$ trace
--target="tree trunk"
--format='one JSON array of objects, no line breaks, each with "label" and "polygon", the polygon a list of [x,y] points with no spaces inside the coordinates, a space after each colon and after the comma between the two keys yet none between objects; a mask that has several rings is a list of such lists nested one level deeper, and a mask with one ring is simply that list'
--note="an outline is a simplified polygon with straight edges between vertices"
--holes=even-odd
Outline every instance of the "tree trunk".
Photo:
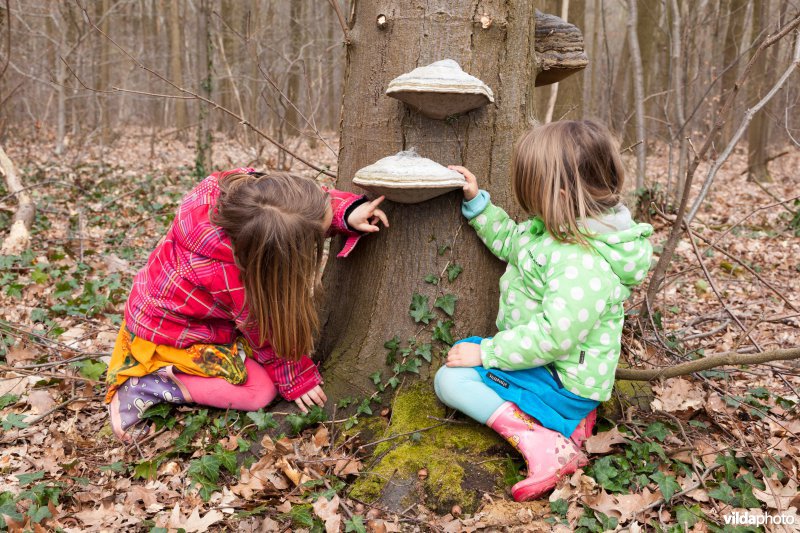
[{"label": "tree trunk", "polygon": [[645,125],[644,98],[644,78],[642,64],[642,58],[639,46],[639,37],[637,32],[638,6],[638,0],[629,0],[628,35],[633,71],[634,104],[635,112],[636,138],[635,142],[639,143],[636,147],[637,166],[636,179],[636,186],[640,191],[645,185],[646,157],[647,143]]},{"label": "tree trunk", "polygon": [[[200,0],[198,8],[198,27],[197,36],[198,68],[203,74],[200,83],[200,94],[207,98],[211,98],[212,90],[212,44],[210,30],[211,7],[208,0]],[[212,171],[212,144],[211,121],[209,106],[199,102],[198,109],[198,119],[195,173],[199,177],[204,177]]]},{"label": "tree trunk", "polygon": [[[723,72],[721,77],[720,94],[720,101],[724,101],[726,95],[733,90],[734,84],[737,78],[738,70],[736,63],[740,52],[740,46],[744,40],[744,25],[747,9],[747,0],[727,0],[727,27],[724,40],[723,59]],[[732,134],[735,127],[734,120],[728,120],[720,135],[720,146],[726,145]]]},{"label": "tree trunk", "polygon": [[[485,7],[477,0],[426,2],[357,3],[347,60],[337,188],[357,191],[351,180],[355,171],[381,158],[412,147],[442,164],[461,164],[471,169],[496,202],[512,212],[517,211],[510,188],[509,165],[513,141],[530,125],[526,120],[537,71],[533,49],[534,6],[526,3]],[[375,388],[368,376],[386,369],[384,343],[396,335],[401,339],[413,337],[418,328],[407,311],[412,295],[417,292],[436,298],[437,288],[423,282],[425,275],[440,274],[446,261],[466,267],[462,275],[451,285],[444,279],[438,289],[457,294],[455,337],[494,334],[498,292],[496,283],[503,266],[485,249],[460,214],[461,192],[453,192],[421,204],[410,205],[384,204],[392,226],[363,240],[351,258],[330,261],[325,276],[327,300],[322,313],[323,333],[318,352],[325,357],[326,387],[334,398],[357,394],[372,394]],[[446,57],[458,61],[467,72],[485,81],[495,92],[495,103],[450,121],[430,120],[384,94],[388,81],[403,73]],[[472,19],[478,9],[489,11],[494,23],[486,30]],[[375,21],[380,13],[387,17],[387,29],[380,29]],[[446,244],[454,246],[441,257],[437,250]]]},{"label": "tree trunk", "polygon": [[[767,166],[768,155],[767,153],[769,126],[769,110],[768,105],[755,115],[748,129],[748,179],[752,181],[765,182],[772,181]],[[763,61],[757,62],[753,67],[751,84],[749,89],[748,102],[748,107],[754,105],[768,88],[772,86],[775,70],[774,66],[777,61],[778,46],[769,49]],[[769,23],[770,2],[765,0],[754,5],[753,22],[754,37],[766,38],[766,30]]]},{"label": "tree trunk", "polygon": [[[169,16],[170,23],[169,27],[170,43],[170,79],[177,85],[182,87],[184,85],[183,76],[183,67],[182,63],[183,57],[182,34],[181,30],[180,9],[178,0],[171,0]],[[174,126],[179,130],[179,138],[184,136],[183,130],[187,125],[186,102],[182,99],[173,99],[175,107],[175,122]]]}]

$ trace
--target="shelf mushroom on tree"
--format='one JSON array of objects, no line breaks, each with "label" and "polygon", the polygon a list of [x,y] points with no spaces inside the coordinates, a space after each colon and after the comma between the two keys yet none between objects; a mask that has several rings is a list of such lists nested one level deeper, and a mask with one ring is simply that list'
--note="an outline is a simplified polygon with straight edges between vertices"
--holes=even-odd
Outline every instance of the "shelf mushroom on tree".
[{"label": "shelf mushroom on tree", "polygon": [[[535,122],[533,91],[544,68],[549,84],[583,67],[588,61],[578,45],[580,30],[535,10],[536,2],[487,2],[479,0],[388,0],[380,2],[356,2],[349,18],[347,53],[337,188],[358,192],[356,172],[384,158],[415,147],[420,156],[444,165],[457,164],[471,168],[496,202],[517,215],[510,185],[509,168],[513,142]],[[388,201],[384,203],[392,225],[363,240],[349,259],[329,261],[324,274],[325,302],[320,316],[322,332],[316,355],[322,359],[326,393],[334,402],[344,397],[365,398],[375,394],[375,375],[388,379],[393,371],[386,364],[386,342],[396,336],[402,343],[420,331],[409,313],[409,303],[416,292],[428,297],[430,302],[447,293],[456,296],[453,337],[494,334],[498,294],[497,281],[504,267],[483,246],[473,232],[462,229],[465,223],[460,211],[461,191],[455,190],[420,203],[400,204]],[[492,89],[474,98],[484,106],[462,109],[447,108],[430,118],[417,110],[428,105],[403,94],[411,106],[385,95],[391,81],[408,72],[447,59],[453,60],[436,65],[439,72],[458,68]],[[403,402],[401,391],[395,399],[390,434],[402,433],[400,405],[411,403],[422,413],[421,425],[431,425],[423,401],[439,410],[430,382],[421,384],[422,398]],[[463,273],[451,284],[445,276],[438,285],[426,284],[422,279],[439,276],[446,264],[463,266]],[[432,465],[424,483],[431,489],[445,484]],[[441,496],[433,506],[457,503],[464,506],[469,498]],[[388,505],[400,506],[404,491],[380,491],[383,495],[394,494],[397,501],[383,501]],[[388,476],[399,481],[409,474],[407,464]],[[440,471],[450,473],[460,468],[461,460],[448,462]],[[425,365],[419,368],[421,380],[430,380],[433,372]],[[429,329],[421,334],[420,343],[431,342]],[[549,25],[546,33],[535,31],[540,23]],[[449,426],[448,433],[468,426]],[[397,387],[410,393],[414,386]],[[369,490],[358,488],[366,498]],[[332,253],[342,244],[334,242]],[[497,444],[493,436],[485,440]]]}]

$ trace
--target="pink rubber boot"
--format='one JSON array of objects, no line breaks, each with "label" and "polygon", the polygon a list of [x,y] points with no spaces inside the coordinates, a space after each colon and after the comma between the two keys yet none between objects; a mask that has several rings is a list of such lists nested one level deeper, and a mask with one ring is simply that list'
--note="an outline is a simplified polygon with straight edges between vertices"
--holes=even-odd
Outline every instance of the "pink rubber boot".
[{"label": "pink rubber boot", "polygon": [[578,425],[570,438],[575,443],[578,448],[581,448],[583,444],[588,438],[592,436],[592,432],[596,422],[597,410],[595,409],[588,414]]},{"label": "pink rubber boot", "polygon": [[515,501],[526,501],[538,498],[555,487],[559,479],[575,472],[578,468],[588,464],[588,460],[572,440],[568,439],[561,434],[541,426],[537,421],[522,411],[513,402],[505,402],[488,418],[487,425],[505,438],[523,457],[528,467],[528,477],[514,485],[511,490]]}]

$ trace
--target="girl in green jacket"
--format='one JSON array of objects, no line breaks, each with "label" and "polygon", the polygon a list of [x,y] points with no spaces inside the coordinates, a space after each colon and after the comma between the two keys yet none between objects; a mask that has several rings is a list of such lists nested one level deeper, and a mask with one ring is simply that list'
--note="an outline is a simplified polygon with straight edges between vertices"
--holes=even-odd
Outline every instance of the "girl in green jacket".
[{"label": "girl in green jacket", "polygon": [[512,185],[517,202],[532,218],[517,224],[499,207],[492,204],[487,191],[479,190],[475,176],[467,168],[452,166],[466,177],[462,212],[489,250],[508,265],[500,281],[500,299],[496,335],[487,338],[473,337],[457,342],[449,352],[446,365],[437,372],[434,384],[438,396],[446,404],[465,413],[501,434],[522,454],[528,466],[528,477],[511,488],[516,501],[535,499],[556,486],[557,481],[588,462],[580,447],[591,434],[598,404],[610,398],[620,351],[625,302],[632,286],[641,283],[649,270],[652,248],[647,238],[653,233],[651,225],[635,223],[620,199],[625,174],[613,136],[604,126],[592,121],[560,121],[529,130],[516,144],[512,158]]}]

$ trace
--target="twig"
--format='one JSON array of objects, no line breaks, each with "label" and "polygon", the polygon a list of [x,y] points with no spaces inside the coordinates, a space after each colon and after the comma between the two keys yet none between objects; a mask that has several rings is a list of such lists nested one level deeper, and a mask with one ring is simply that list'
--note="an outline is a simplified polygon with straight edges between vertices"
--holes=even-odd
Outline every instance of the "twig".
[{"label": "twig", "polygon": [[382,439],[359,446],[355,451],[358,452],[364,448],[378,444],[384,442],[393,440],[402,437],[426,431],[449,424],[449,422],[443,422],[438,424],[437,424],[416,430],[395,435],[390,436]]},{"label": "twig", "polygon": [[720,302],[727,313],[746,334],[758,351],[763,351],[760,346],[741,322],[738,318],[728,306],[719,291],[703,260],[696,243],[692,235],[688,225],[688,221],[684,221],[684,226],[686,229],[689,236],[689,240],[703,272],[719,302]]},{"label": "twig", "polygon": [[350,45],[351,43],[348,28],[339,4],[337,0],[328,0],[330,5],[334,10],[336,14],[343,32],[344,36],[344,45]]},{"label": "twig", "polygon": [[752,107],[747,110],[743,119],[734,135],[722,153],[716,160],[709,170],[700,192],[698,194],[692,207],[686,217],[686,223],[691,222],[705,198],[716,175],[719,170],[727,160],[743,135],[756,113],[769,102],[772,98],[782,87],[789,78],[800,63],[800,39],[796,39],[795,48],[792,61],[779,79],[761,100],[760,100]]},{"label": "twig", "polygon": [[617,368],[616,373],[616,379],[636,381],[649,381],[687,375],[698,372],[722,366],[753,365],[773,361],[795,360],[800,359],[800,347],[785,349],[779,349],[751,354],[745,354],[738,352],[727,352],[711,355],[697,360],[689,361],[672,366],[660,368],[644,369]]},{"label": "twig", "polygon": [[65,374],[60,374],[44,373],[26,370],[10,366],[0,365],[0,371],[11,372],[18,372],[27,375],[40,376],[58,379],[73,380],[86,382],[95,385],[100,385],[104,382],[83,377]]},{"label": "twig", "polygon": [[[796,15],[786,24],[775,35],[764,40],[756,50],[721,106],[713,126],[700,150],[696,152],[691,162],[687,167],[684,182],[684,189],[677,212],[676,219],[671,230],[655,268],[647,291],[646,302],[653,301],[663,282],[683,230],[682,225],[685,215],[695,173],[702,159],[711,147],[719,132],[724,125],[729,111],[744,81],[749,75],[754,63],[760,56],[762,51],[777,42],[800,24],[800,15]],[[647,308],[643,306],[642,313],[647,312]],[[800,49],[800,40],[798,40],[798,49]]]},{"label": "twig", "polygon": [[55,406],[49,410],[26,422],[30,426],[34,425],[55,412],[65,407],[74,401],[87,399],[83,397],[72,397],[67,400]]}]

